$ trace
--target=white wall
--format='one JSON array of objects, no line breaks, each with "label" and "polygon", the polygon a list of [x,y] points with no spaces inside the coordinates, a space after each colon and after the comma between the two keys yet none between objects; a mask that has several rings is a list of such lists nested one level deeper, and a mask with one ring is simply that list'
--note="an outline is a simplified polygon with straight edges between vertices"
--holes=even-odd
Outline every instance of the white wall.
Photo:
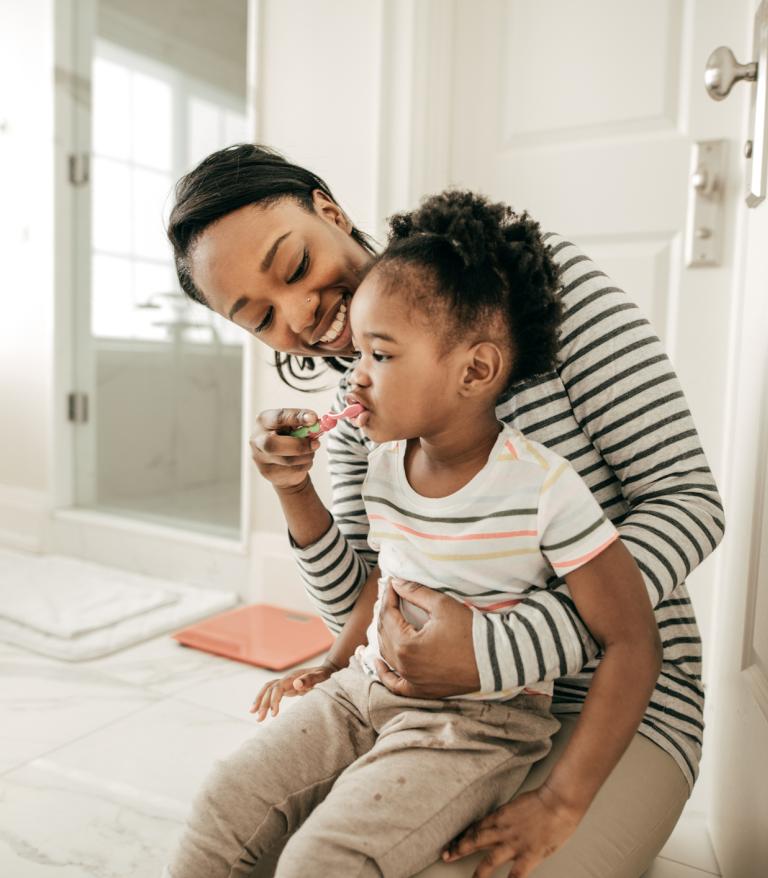
[{"label": "white wall", "polygon": [[[0,41],[0,232],[3,313],[0,322],[0,532],[33,532],[46,503],[51,483],[49,448],[51,436],[50,391],[53,362],[53,3],[49,0],[3,2]],[[17,518],[18,509],[26,510],[23,522]]]}]

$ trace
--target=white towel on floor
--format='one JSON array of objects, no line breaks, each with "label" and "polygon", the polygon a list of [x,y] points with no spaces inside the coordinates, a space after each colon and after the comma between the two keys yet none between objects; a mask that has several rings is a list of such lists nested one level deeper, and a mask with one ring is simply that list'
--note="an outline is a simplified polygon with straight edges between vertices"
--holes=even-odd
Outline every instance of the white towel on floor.
[{"label": "white towel on floor", "polygon": [[100,657],[182,627],[232,607],[237,603],[237,596],[230,592],[219,592],[139,575],[71,558],[27,555],[0,550],[0,640],[49,657],[72,661],[82,661]]},{"label": "white towel on floor", "polygon": [[175,602],[179,597],[161,582],[144,576],[68,557],[28,555],[0,550],[0,617],[48,635],[69,638],[110,626],[118,622]]}]

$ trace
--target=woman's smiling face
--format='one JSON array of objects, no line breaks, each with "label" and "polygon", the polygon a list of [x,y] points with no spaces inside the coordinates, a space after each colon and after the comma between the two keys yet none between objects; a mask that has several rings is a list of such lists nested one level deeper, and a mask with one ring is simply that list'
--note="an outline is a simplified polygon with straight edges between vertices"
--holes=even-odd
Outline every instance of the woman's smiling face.
[{"label": "woman's smiling face", "polygon": [[313,194],[314,212],[309,212],[295,199],[287,197],[267,206],[249,205],[225,215],[204,230],[191,250],[190,268],[192,279],[212,309],[252,333],[269,346],[281,352],[309,356],[347,356],[353,353],[348,318],[349,301],[371,256],[350,234],[352,225],[338,206],[317,189]]}]

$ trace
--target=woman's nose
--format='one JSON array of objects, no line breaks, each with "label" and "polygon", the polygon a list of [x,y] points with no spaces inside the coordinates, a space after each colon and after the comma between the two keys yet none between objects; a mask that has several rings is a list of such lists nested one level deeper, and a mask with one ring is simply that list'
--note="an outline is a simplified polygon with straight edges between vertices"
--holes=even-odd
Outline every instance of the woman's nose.
[{"label": "woman's nose", "polygon": [[298,292],[286,304],[286,320],[292,332],[297,335],[307,328],[314,325],[320,296],[316,293]]}]

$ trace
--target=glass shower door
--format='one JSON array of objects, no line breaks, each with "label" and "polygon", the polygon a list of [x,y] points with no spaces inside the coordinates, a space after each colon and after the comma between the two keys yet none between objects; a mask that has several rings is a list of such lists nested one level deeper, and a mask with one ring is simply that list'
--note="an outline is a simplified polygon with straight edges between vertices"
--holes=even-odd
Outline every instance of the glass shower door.
[{"label": "glass shower door", "polygon": [[[98,7],[91,73],[90,224],[90,233],[80,251],[85,264],[79,292],[78,372],[80,386],[88,389],[87,421],[78,427],[75,468],[78,505],[141,520],[235,538],[240,534],[240,468],[242,441],[242,332],[186,298],[178,286],[164,227],[176,179],[214,149],[246,139],[246,3],[227,3],[214,35],[209,37],[209,4],[199,3],[199,26],[163,31],[162,13],[149,3],[127,4],[102,0]],[[217,52],[226,64],[225,77],[214,62]],[[211,71],[193,61],[203,52]],[[195,4],[186,2],[185,12],[195,17]],[[237,81],[235,61],[241,59],[241,81]]]}]

